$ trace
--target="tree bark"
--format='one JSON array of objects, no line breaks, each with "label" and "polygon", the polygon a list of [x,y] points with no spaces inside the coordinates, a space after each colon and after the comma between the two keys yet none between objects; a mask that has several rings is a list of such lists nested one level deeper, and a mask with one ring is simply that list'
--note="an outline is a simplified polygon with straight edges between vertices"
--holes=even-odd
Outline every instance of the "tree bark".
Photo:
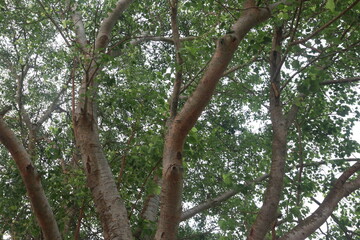
[{"label": "tree bark", "polygon": [[[87,184],[91,191],[97,212],[101,222],[105,239],[129,240],[132,239],[132,235],[125,206],[119,195],[114,178],[102,148],[99,138],[97,119],[96,99],[98,84],[95,78],[102,67],[96,63],[102,52],[104,52],[109,43],[111,31],[119,17],[127,8],[133,0],[120,0],[114,9],[101,23],[95,43],[94,53],[84,52],[87,61],[84,75],[79,93],[79,97],[74,118],[74,129],[76,142],[80,149],[87,179]],[[88,51],[86,45],[86,38],[83,24],[79,15],[76,12],[73,17],[75,25],[76,41],[80,44],[83,51]]]},{"label": "tree bark", "polygon": [[49,203],[44,192],[41,182],[41,178],[34,167],[27,152],[24,147],[14,134],[8,127],[0,116],[0,140],[8,150],[12,156],[19,170],[27,191],[28,196],[29,196],[32,208],[38,223],[43,233],[46,240],[58,240],[62,239],[53,213]]},{"label": "tree bark", "polygon": [[316,211],[299,224],[289,232],[279,239],[282,240],[302,240],[308,237],[321,226],[332,213],[341,199],[347,196],[354,191],[360,188],[360,175],[358,175],[356,179],[348,182],[347,181],[354,173],[359,172],[360,168],[360,162],[357,162],[352,166],[345,171],[337,180],[334,185],[332,189],[327,195]]},{"label": "tree bark", "polygon": [[[143,230],[145,230],[153,224],[155,224],[158,216],[160,201],[160,196],[157,194],[152,194],[148,196],[147,196],[144,202],[143,207],[141,214],[141,217],[143,221],[142,225],[134,232],[134,237],[137,239],[146,240],[150,240],[154,238],[154,233],[150,233],[146,231]],[[145,223],[145,227],[143,227],[144,225]]]},{"label": "tree bark", "polygon": [[103,151],[100,143],[96,120],[94,119],[94,115],[87,114],[81,114],[75,124],[76,136],[77,142],[81,150],[82,159],[87,177],[87,184],[91,191],[96,207],[97,213],[99,214],[103,229],[105,239],[132,239],[130,228],[124,203],[121,199],[117,190],[113,176]]},{"label": "tree bark", "polygon": [[169,125],[165,140],[163,156],[162,188],[161,197],[160,216],[157,231],[155,237],[156,240],[172,240],[176,239],[177,231],[181,215],[181,202],[183,183],[183,173],[182,160],[183,146],[187,135],[190,130],[195,124],[205,107],[209,102],[217,84],[227,67],[240,42],[249,31],[253,27],[271,17],[271,10],[274,5],[267,9],[261,8],[248,8],[236,22],[232,27],[233,33],[224,36],[218,40],[215,52],[199,84],[193,93],[191,97],[187,100],[182,109],[171,121]]},{"label": "tree bark", "polygon": [[280,71],[282,63],[281,58],[281,53],[282,27],[275,27],[272,49],[270,56],[270,87],[270,114],[272,125],[273,134],[272,141],[272,153],[270,175],[268,185],[264,197],[263,204],[254,223],[251,228],[248,236],[248,240],[263,240],[271,228],[277,217],[277,211],[283,187],[283,181],[285,173],[285,165],[287,153],[287,132],[295,118],[296,114],[298,110],[298,106],[294,105],[286,116],[284,115],[280,98],[281,94],[280,86],[281,78]]}]

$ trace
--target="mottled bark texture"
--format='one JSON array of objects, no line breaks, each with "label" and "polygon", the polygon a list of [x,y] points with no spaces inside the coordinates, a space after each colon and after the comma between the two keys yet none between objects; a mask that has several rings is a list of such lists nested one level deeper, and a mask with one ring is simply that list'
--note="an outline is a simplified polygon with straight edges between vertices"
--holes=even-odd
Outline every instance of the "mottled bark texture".
[{"label": "mottled bark texture", "polygon": [[[103,227],[104,239],[131,239],[131,234],[126,211],[124,204],[120,197],[116,187],[114,179],[99,140],[99,136],[95,116],[86,111],[76,116],[77,120],[75,122],[76,141],[80,148],[83,162],[87,178],[87,184],[90,189],[96,206],[96,210],[99,215]],[[92,100],[88,100],[88,104],[94,104]]]},{"label": "mottled bark texture", "polygon": [[0,141],[7,149],[10,153],[16,164],[19,170],[24,183],[31,203],[32,209],[35,215],[37,221],[43,233],[46,240],[60,240],[61,236],[53,213],[45,194],[41,182],[41,178],[34,167],[30,159],[29,155],[21,143],[17,138],[13,132],[8,127],[0,116]]},{"label": "mottled bark texture", "polygon": [[97,63],[101,54],[107,48],[112,30],[119,17],[130,4],[133,0],[120,0],[114,9],[101,23],[95,43],[95,48],[93,52],[85,52],[92,48],[86,46],[87,41],[85,34],[84,26],[78,13],[74,14],[73,19],[75,26],[76,40],[80,45],[84,53],[86,60],[85,62],[86,66],[79,93],[79,97],[74,118],[75,139],[80,149],[87,178],[87,184],[91,191],[95,206],[101,222],[105,239],[128,240],[132,239],[132,235],[125,206],[119,195],[112,172],[106,159],[99,138],[97,119],[96,99],[98,84],[96,80],[97,75],[101,68]]},{"label": "mottled bark texture", "polygon": [[161,197],[160,216],[157,231],[155,237],[156,240],[172,240],[176,239],[177,231],[181,215],[181,201],[183,182],[183,171],[182,162],[183,146],[187,135],[190,130],[195,124],[205,107],[209,102],[217,84],[227,67],[240,42],[249,31],[253,27],[269,18],[271,15],[270,11],[272,7],[266,9],[262,8],[251,8],[244,11],[242,15],[232,27],[233,33],[224,36],[218,40],[215,52],[204,74],[197,87],[191,96],[186,102],[180,112],[170,120],[165,140],[163,156],[163,170],[162,177],[163,181],[162,188]]}]

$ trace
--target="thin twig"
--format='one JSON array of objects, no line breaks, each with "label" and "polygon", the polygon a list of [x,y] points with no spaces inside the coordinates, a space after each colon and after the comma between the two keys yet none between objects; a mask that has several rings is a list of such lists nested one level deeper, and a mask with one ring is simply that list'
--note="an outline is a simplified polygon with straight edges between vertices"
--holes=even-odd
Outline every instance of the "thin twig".
[{"label": "thin twig", "polygon": [[131,134],[127,141],[126,146],[126,147],[123,154],[121,158],[121,167],[118,175],[117,188],[119,189],[121,184],[122,178],[126,165],[126,159],[128,154],[131,147],[131,145],[130,145],[134,138],[136,134],[136,129],[135,131],[136,125],[135,127],[136,123],[132,126]]},{"label": "thin twig", "polygon": [[210,58],[201,69],[196,73],[192,79],[190,79],[190,80],[185,86],[184,85],[180,91],[180,94],[184,92],[196,79],[206,68],[210,62],[211,60]]},{"label": "thin twig", "polygon": [[43,9],[45,14],[50,20],[54,25],[55,27],[58,31],[64,40],[67,46],[68,47],[69,47],[70,49],[71,45],[68,41],[59,25],[57,23],[52,17],[46,10],[45,6],[43,4],[40,0],[36,0],[40,5],[42,9]]},{"label": "thin twig", "polygon": [[247,62],[233,67],[229,69],[223,73],[223,76],[225,76],[239,69],[245,68],[244,67],[249,65],[257,60],[258,60],[258,55],[260,54],[257,54]]},{"label": "thin twig", "polygon": [[325,81],[320,83],[320,85],[324,85],[339,84],[345,83],[358,82],[360,81],[360,77],[352,77],[354,78],[349,78],[334,80]]},{"label": "thin twig", "polygon": [[290,83],[293,78],[315,62],[321,59],[328,58],[326,57],[331,57],[337,54],[338,53],[342,53],[347,51],[356,46],[360,43],[360,41],[351,45],[345,49],[341,49],[338,51],[333,52],[326,54],[322,56],[320,55],[315,58],[308,63],[303,67],[301,68],[296,72],[292,74],[289,78],[284,84],[281,88],[281,91]]},{"label": "thin twig", "polygon": [[341,17],[348,11],[354,7],[360,0],[356,0],[356,1],[352,3],[349,7],[344,10],[338,15],[325,24],[314,32],[308,36],[303,39],[298,40],[290,43],[290,45],[294,45],[306,42],[307,41],[312,38],[318,34],[333,23],[334,22]]},{"label": "thin twig", "polygon": [[222,7],[231,15],[233,19],[237,20],[237,19],[231,12],[227,6],[223,5],[220,1],[216,0],[215,1]]}]

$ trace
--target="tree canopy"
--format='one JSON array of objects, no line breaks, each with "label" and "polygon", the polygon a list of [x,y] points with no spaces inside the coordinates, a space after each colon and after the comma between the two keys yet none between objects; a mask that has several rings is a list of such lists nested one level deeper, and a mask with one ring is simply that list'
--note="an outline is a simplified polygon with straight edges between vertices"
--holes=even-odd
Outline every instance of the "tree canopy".
[{"label": "tree canopy", "polygon": [[266,0],[141,1],[123,0],[90,1],[72,0],[0,0],[0,179],[0,239],[125,239],[183,239],[260,239],[360,239],[360,145],[354,138],[354,125],[359,122],[360,38],[359,24],[360,8],[359,0]]}]

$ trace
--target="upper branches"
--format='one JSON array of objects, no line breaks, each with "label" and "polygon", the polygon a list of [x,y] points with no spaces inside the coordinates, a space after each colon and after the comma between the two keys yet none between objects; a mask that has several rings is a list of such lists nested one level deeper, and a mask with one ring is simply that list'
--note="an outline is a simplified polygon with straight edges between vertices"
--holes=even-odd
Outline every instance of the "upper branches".
[{"label": "upper branches", "polygon": [[318,29],[306,37],[302,39],[291,42],[291,45],[301,44],[304,43],[310,39],[314,37],[322,31],[328,27],[333,23],[340,18],[347,12],[354,7],[360,2],[360,0],[356,0],[348,7],[335,17]]},{"label": "upper branches", "polygon": [[119,18],[119,17],[129,6],[133,1],[134,0],[119,0],[116,6],[111,13],[109,13],[108,17],[103,20],[100,26],[97,37],[95,43],[95,50],[100,51],[107,47],[108,44],[110,39],[110,34],[115,24]]},{"label": "upper branches", "polygon": [[79,45],[80,49],[84,52],[82,53],[86,53],[87,50],[86,49],[87,41],[84,24],[81,17],[80,13],[76,12],[72,15],[72,19],[74,23],[75,27],[75,31],[76,41]]},{"label": "upper branches", "polygon": [[176,69],[174,86],[172,95],[171,99],[170,110],[170,118],[174,118],[177,114],[178,102],[181,88],[183,71],[183,59],[181,53],[180,54],[181,48],[180,35],[178,25],[177,13],[178,11],[178,4],[177,0],[173,0],[170,4],[171,16],[171,25],[173,37],[175,52],[176,63],[177,67]]},{"label": "upper branches", "polygon": [[[233,34],[228,34],[219,39],[217,43],[217,47],[213,56],[207,67],[207,68],[200,82],[190,98],[185,103],[181,111],[178,115],[175,120],[179,125],[179,132],[178,136],[181,138],[185,137],[188,132],[193,126],[203,110],[208,103],[215,89],[217,83],[222,76],[234,54],[240,42],[250,30],[252,28],[258,24],[268,19],[271,15],[271,11],[277,4],[272,6],[269,8],[248,8],[232,26]],[[250,3],[253,1],[246,1]]]}]

